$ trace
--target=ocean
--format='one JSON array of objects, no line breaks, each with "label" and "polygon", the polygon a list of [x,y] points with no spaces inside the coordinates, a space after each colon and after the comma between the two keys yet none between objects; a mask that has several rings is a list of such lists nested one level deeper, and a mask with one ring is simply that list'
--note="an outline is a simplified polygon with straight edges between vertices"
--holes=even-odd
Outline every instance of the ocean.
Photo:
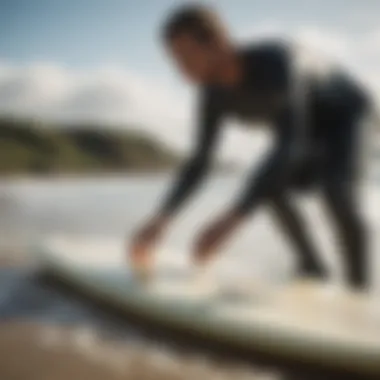
[{"label": "ocean", "polygon": [[[151,368],[158,354],[167,374],[171,367],[166,363],[174,363],[176,374],[191,373],[192,367],[184,363],[194,360],[194,368],[206,368],[200,379],[231,378],[231,371],[240,371],[243,375],[232,375],[237,379],[243,378],[280,380],[284,378],[277,370],[248,367],[232,360],[221,360],[198,348],[183,347],[162,336],[151,335],[129,323],[115,319],[103,310],[42,283],[31,268],[22,264],[10,267],[0,265],[0,322],[24,321],[31,331],[40,331],[36,348],[46,346],[48,352],[54,352],[65,343],[70,351],[92,359],[98,367],[100,360],[109,366],[118,358],[118,366],[129,368],[126,359],[136,352],[143,358],[138,370]],[[31,246],[53,236],[79,237],[94,242],[115,240],[128,242],[136,228],[158,207],[161,197],[165,195],[172,181],[171,176],[113,176],[98,178],[20,179],[0,182],[0,256],[12,254],[27,258]],[[239,276],[258,277],[270,282],[286,281],[292,274],[295,258],[281,232],[274,223],[266,209],[262,207],[253,214],[251,219],[228,244],[221,254],[230,257],[239,269]],[[181,254],[191,254],[192,241],[202,227],[224,210],[235,198],[245,179],[241,176],[212,177],[188,203],[173,225],[162,244]],[[296,198],[323,257],[338,278],[342,277],[342,268],[338,245],[321,203],[317,196]],[[374,292],[380,295],[380,186],[375,180],[367,183],[362,190],[362,205],[371,233],[371,274]],[[118,342],[126,345],[124,349],[112,350],[112,356],[103,354],[105,342],[113,347]],[[16,336],[24,335],[24,330],[16,325]],[[74,331],[67,333],[63,326],[77,326]],[[289,378],[296,379],[292,372]]]},{"label": "ocean", "polygon": [[[5,249],[10,246],[27,251],[29,245],[40,241],[53,235],[84,236],[89,239],[102,237],[128,240],[145,219],[153,214],[172,183],[172,177],[168,175],[149,176],[111,176],[99,178],[71,178],[48,180],[30,180],[24,179],[0,182],[0,245]],[[275,224],[266,208],[262,206],[253,214],[251,219],[227,245],[223,251],[223,255],[232,255],[237,263],[243,263],[248,275],[264,277],[274,280],[282,279],[290,274],[295,262],[295,258],[281,231]],[[244,175],[212,177],[188,202],[173,224],[163,243],[173,250],[190,253],[193,239],[199,231],[233,202],[244,183]],[[333,227],[324,212],[323,203],[316,194],[308,197],[299,197],[295,199],[305,216],[307,225],[327,264],[331,266],[337,278],[342,277],[341,258]],[[374,180],[366,183],[362,190],[362,206],[371,233],[372,273],[374,288],[380,290],[380,189],[380,185]]]}]

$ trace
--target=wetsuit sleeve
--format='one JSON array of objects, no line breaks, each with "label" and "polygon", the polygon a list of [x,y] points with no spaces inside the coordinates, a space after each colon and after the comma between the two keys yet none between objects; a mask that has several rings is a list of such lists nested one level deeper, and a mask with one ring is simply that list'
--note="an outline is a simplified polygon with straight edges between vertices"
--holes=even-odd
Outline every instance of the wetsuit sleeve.
[{"label": "wetsuit sleeve", "polygon": [[279,54],[275,53],[268,58],[267,67],[271,72],[272,85],[281,100],[278,106],[273,112],[273,125],[277,134],[274,145],[267,156],[260,165],[258,169],[254,169],[252,174],[250,174],[245,188],[238,200],[235,209],[239,215],[243,215],[250,212],[264,199],[271,196],[282,189],[290,178],[297,163],[301,157],[301,152],[304,146],[306,120],[305,116],[306,102],[306,94],[301,74],[298,71],[297,65],[291,60],[289,55]]},{"label": "wetsuit sleeve", "polygon": [[210,165],[214,149],[218,135],[220,116],[220,112],[211,95],[205,93],[201,94],[198,112],[198,119],[197,134],[195,142],[195,147],[190,157],[181,170],[178,176],[161,209],[161,215],[169,216],[175,213],[198,187],[207,171]]}]

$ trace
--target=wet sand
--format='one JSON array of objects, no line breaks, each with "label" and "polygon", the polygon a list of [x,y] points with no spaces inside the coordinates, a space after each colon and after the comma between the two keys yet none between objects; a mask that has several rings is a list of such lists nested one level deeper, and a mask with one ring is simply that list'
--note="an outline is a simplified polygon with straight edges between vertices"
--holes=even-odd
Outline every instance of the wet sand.
[{"label": "wet sand", "polygon": [[233,379],[270,379],[263,374],[259,376],[250,369],[239,366],[215,364],[196,357],[177,357],[169,353],[152,347],[124,344],[101,340],[93,331],[79,328],[69,328],[54,326],[44,326],[33,323],[14,323],[3,323],[0,327],[0,378],[4,380],[40,380],[44,379],[65,380],[104,380],[116,380],[120,379],[129,380],[154,380]]},{"label": "wet sand", "polygon": [[196,352],[179,352],[175,346],[158,341],[129,325],[113,319],[92,308],[39,282],[27,261],[13,251],[12,255],[0,254],[0,380],[88,380],[119,380],[154,380],[233,379],[273,380],[280,378],[270,373],[260,372],[255,368],[231,361],[221,361]]}]

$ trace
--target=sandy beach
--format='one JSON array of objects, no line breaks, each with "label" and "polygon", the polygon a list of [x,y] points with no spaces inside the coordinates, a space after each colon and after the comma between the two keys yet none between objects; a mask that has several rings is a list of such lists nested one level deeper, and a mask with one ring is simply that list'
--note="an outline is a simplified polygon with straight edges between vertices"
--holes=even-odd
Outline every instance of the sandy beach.
[{"label": "sandy beach", "polygon": [[30,262],[19,254],[3,252],[0,256],[0,287],[2,292],[0,296],[0,376],[1,380],[42,380],[46,379],[63,380],[119,380],[151,380],[236,379],[270,380],[280,378],[270,373],[265,373],[249,366],[209,358],[203,354],[177,352],[175,347],[166,346],[146,336],[141,336],[128,325],[120,326],[106,316],[97,314],[86,306],[67,299],[53,289],[43,288],[28,271]]},{"label": "sandy beach", "polygon": [[95,333],[83,328],[68,328],[56,326],[49,326],[25,322],[13,322],[0,325],[0,378],[6,380],[39,380],[43,379],[66,380],[88,380],[108,380],[129,379],[154,380],[231,379],[270,379],[266,376],[255,374],[252,369],[239,366],[217,364],[194,357],[177,357],[153,347],[141,347],[100,340]]},{"label": "sandy beach", "polygon": [[[35,241],[57,235],[106,239],[123,238],[132,233],[144,214],[148,212],[165,186],[166,180],[152,179],[137,180],[125,178],[116,178],[108,181],[77,181],[18,183],[0,188],[4,200],[0,222],[0,380],[67,379],[153,379],[251,379],[256,380],[283,379],[282,375],[238,363],[231,359],[212,358],[196,349],[183,349],[182,345],[174,345],[164,333],[162,338],[150,335],[128,322],[121,323],[113,320],[103,311],[89,306],[39,282],[33,271],[30,259],[25,253],[26,248],[32,246]],[[285,252],[283,243],[266,215],[261,214],[238,240],[225,253],[234,257],[245,266],[244,275],[261,276],[276,280],[286,276],[291,257],[289,252]],[[166,243],[170,247],[184,247],[194,240],[194,227],[204,222],[205,210],[220,210],[237,186],[237,181],[217,179],[208,187],[196,207],[191,208],[188,215],[178,223],[175,231]],[[314,219],[316,238],[320,239],[323,254],[333,268],[339,269],[339,258],[329,254],[334,249],[328,235],[327,224],[314,200],[304,200],[306,216]],[[373,232],[375,252],[379,244],[378,235],[380,200],[376,188],[369,188],[366,207]],[[374,256],[373,273],[376,291],[380,291],[378,256]],[[251,254],[251,246],[260,248]]]}]

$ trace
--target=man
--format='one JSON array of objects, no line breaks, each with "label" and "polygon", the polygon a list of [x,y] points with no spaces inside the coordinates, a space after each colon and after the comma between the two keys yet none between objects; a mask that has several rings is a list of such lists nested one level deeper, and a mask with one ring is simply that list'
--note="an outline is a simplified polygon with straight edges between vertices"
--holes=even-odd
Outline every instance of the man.
[{"label": "man", "polygon": [[184,202],[196,188],[206,172],[221,128],[220,121],[227,116],[232,116],[240,120],[265,123],[275,135],[275,146],[259,167],[254,169],[243,192],[238,198],[235,204],[201,234],[195,245],[194,259],[197,265],[205,265],[226,240],[249,216],[260,205],[267,204],[293,244],[299,263],[298,269],[299,275],[326,278],[329,274],[314,247],[304,222],[292,200],[291,193],[296,189],[307,189],[318,185],[335,225],[344,254],[347,275],[350,285],[356,290],[365,290],[368,284],[367,268],[368,250],[364,224],[358,211],[356,191],[361,126],[360,121],[367,111],[369,100],[361,87],[348,75],[341,70],[331,66],[310,65],[293,45],[280,41],[265,42],[242,46],[235,44],[213,11],[201,6],[189,6],[174,13],[164,25],[163,36],[166,47],[185,76],[200,87],[200,97],[198,135],[196,149],[182,171],[177,182],[159,211],[136,235],[132,244],[131,257],[136,266],[149,266],[152,249]]}]

